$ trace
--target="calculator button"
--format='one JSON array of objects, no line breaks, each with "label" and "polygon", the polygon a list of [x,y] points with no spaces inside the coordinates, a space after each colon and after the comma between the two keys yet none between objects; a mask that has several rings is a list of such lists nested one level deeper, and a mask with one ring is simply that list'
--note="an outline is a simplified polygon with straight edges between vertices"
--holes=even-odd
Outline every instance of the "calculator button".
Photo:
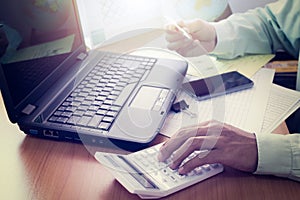
[{"label": "calculator button", "polygon": [[203,171],[201,167],[197,167],[199,168],[194,169],[195,174],[199,175],[203,174]]},{"label": "calculator button", "polygon": [[211,167],[215,169],[220,167],[221,166],[217,163],[213,164],[211,164]]},{"label": "calculator button", "polygon": [[163,174],[165,175],[169,175],[169,173],[167,169],[168,168],[163,168],[165,169],[162,169]]},{"label": "calculator button", "polygon": [[152,154],[157,153],[156,149],[150,148],[148,149],[146,149],[145,152],[149,154]]},{"label": "calculator button", "polygon": [[177,178],[178,179],[180,180],[185,178],[186,176],[187,175],[182,175],[177,172],[178,173],[174,173],[174,174]]},{"label": "calculator button", "polygon": [[211,169],[209,164],[206,164],[202,166],[202,170],[203,169],[206,171],[210,171]]},{"label": "calculator button", "polygon": [[192,176],[196,174],[194,170],[193,170],[186,175],[188,176]]},{"label": "calculator button", "polygon": [[170,178],[173,182],[177,182],[177,178],[173,175],[168,176],[170,177]]}]

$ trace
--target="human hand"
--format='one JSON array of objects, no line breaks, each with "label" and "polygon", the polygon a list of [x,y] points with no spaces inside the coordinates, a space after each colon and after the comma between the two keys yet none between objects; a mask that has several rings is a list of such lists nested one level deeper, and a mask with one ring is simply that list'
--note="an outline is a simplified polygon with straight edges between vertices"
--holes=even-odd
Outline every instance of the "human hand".
[{"label": "human hand", "polygon": [[191,39],[187,38],[183,33],[181,33],[175,25],[171,24],[166,27],[166,40],[169,42],[168,47],[171,50],[173,50],[184,56],[197,56],[205,54],[212,51],[215,48],[217,39],[215,30],[214,26],[209,23],[201,19],[197,19],[192,21],[185,21],[187,22],[181,21],[176,24],[187,32],[191,37]]},{"label": "human hand", "polygon": [[[172,163],[168,166],[172,169],[178,169],[179,174],[186,174],[195,168],[202,165],[207,164],[219,163],[242,171],[251,172],[256,171],[258,155],[255,135],[242,130],[227,124],[224,124],[217,121],[208,121],[195,126],[184,128],[180,130],[169,140],[161,147],[158,157],[158,161],[164,161],[172,155]],[[197,156],[182,165],[183,160],[196,150],[201,150],[208,150],[209,151],[204,151]]]}]

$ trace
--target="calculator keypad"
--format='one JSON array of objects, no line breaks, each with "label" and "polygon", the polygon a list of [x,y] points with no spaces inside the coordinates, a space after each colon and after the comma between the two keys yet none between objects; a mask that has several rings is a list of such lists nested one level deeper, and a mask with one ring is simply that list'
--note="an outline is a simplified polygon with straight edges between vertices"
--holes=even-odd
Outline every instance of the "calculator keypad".
[{"label": "calculator keypad", "polygon": [[[207,164],[196,168],[190,172],[186,175],[180,175],[177,170],[173,170],[167,166],[170,164],[171,160],[170,158],[165,162],[159,162],[157,159],[159,148],[158,146],[154,146],[154,147],[146,149],[137,153],[130,154],[128,157],[129,160],[139,167],[142,173],[146,174],[150,176],[158,183],[163,184],[167,188],[172,188],[182,184],[183,181],[188,181],[196,176],[200,176],[210,171],[219,166],[219,164],[215,164],[211,165]],[[196,151],[183,161],[184,163],[196,156],[200,151]]]}]

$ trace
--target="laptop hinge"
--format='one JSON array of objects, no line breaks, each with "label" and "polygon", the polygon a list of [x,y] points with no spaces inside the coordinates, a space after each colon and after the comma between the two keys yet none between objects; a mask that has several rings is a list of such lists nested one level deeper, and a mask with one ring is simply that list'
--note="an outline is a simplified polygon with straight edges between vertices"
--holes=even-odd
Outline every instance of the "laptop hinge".
[{"label": "laptop hinge", "polygon": [[81,53],[77,56],[77,60],[84,60],[87,56],[87,54],[82,52],[83,53]]},{"label": "laptop hinge", "polygon": [[24,114],[29,115],[36,109],[36,106],[29,104],[22,110],[23,115]]}]

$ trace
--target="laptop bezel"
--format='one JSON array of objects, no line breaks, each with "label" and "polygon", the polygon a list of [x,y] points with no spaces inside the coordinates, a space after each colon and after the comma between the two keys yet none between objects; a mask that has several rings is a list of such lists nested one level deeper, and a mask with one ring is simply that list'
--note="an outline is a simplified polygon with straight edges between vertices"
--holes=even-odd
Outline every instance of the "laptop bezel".
[{"label": "laptop bezel", "polygon": [[[42,97],[45,91],[47,91],[59,77],[63,77],[60,73],[67,73],[68,70],[63,69],[68,69],[73,65],[75,65],[75,61],[82,60],[81,54],[87,54],[87,47],[84,40],[83,32],[80,19],[79,12],[76,0],[69,0],[73,2],[72,3],[73,8],[77,27],[78,35],[80,43],[76,49],[67,56],[51,74],[49,74],[47,78],[34,89],[17,105],[13,105],[13,99],[10,93],[8,85],[1,63],[0,64],[0,87],[2,96],[9,120],[13,123],[17,123],[21,117],[26,115],[21,111],[28,105],[34,105],[37,100]],[[80,59],[77,58],[80,57]]]}]

